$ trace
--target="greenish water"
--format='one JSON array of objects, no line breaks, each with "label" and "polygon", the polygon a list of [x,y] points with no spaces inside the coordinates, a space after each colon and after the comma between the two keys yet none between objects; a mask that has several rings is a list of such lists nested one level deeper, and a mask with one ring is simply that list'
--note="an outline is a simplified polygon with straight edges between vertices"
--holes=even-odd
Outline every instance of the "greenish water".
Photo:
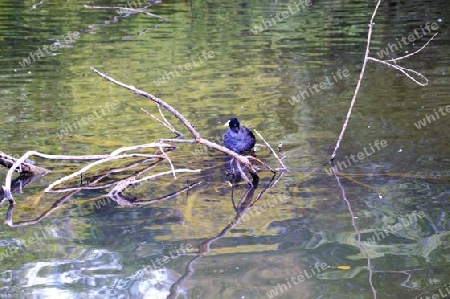
[{"label": "greenish water", "polygon": [[[37,159],[36,163],[54,171],[15,192],[14,223],[30,224],[16,227],[4,225],[0,237],[0,298],[177,298],[213,298],[425,298],[434,294],[445,298],[449,282],[449,173],[450,117],[442,112],[449,104],[449,11],[445,1],[384,1],[376,16],[370,56],[398,57],[419,50],[432,35],[408,39],[408,35],[424,32],[428,21],[439,34],[423,51],[397,63],[422,73],[430,80],[427,87],[420,87],[395,70],[370,62],[347,131],[336,159],[336,166],[343,169],[337,180],[326,167],[346,115],[361,68],[374,1],[323,1],[304,2],[234,1],[164,2],[147,10],[168,20],[137,14],[126,16],[114,10],[84,8],[90,1],[44,2],[33,9],[34,2],[0,2],[1,88],[2,109],[0,150],[18,157],[29,149],[51,154],[105,154],[123,146],[142,144],[174,136],[140,109],[159,114],[153,103],[99,77],[90,70],[92,66],[120,81],[146,91],[168,102],[186,116],[206,139],[219,140],[228,117],[236,116],[246,125],[259,131],[273,147],[282,141],[284,162],[290,170],[247,211],[242,221],[236,221],[232,193],[236,202],[245,193],[245,183],[232,190],[226,181],[223,155],[193,146],[183,146],[171,154],[177,168],[203,169],[201,173],[146,182],[126,191],[127,197],[149,201],[198,183],[188,191],[165,200],[138,207],[124,207],[102,197],[110,189],[77,191],[55,209],[51,208],[68,193],[42,193],[50,183],[85,164]],[[276,160],[258,138],[258,157],[278,168]],[[259,187],[246,198],[254,198],[270,183],[271,173],[261,170]],[[123,1],[93,1],[98,6],[127,6]],[[4,202],[0,212],[6,215],[8,207]],[[120,178],[120,174],[111,174],[111,180]],[[3,180],[7,170],[1,169]],[[95,170],[87,178],[95,178]]]}]

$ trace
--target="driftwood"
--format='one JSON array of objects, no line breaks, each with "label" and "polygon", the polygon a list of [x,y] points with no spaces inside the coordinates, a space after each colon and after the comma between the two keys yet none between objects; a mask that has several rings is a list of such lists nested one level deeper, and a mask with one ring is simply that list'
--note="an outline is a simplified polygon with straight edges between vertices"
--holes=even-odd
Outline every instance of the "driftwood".
[{"label": "driftwood", "polygon": [[[123,206],[137,206],[152,203],[170,198],[176,195],[188,191],[202,182],[192,182],[178,191],[158,198],[147,200],[139,200],[127,197],[123,192],[129,187],[150,180],[154,180],[162,176],[171,175],[176,179],[178,173],[199,173],[201,169],[178,169],[173,163],[169,154],[176,148],[175,144],[179,145],[188,144],[198,144],[224,153],[230,157],[230,163],[239,176],[247,182],[250,188],[256,188],[259,178],[252,163],[257,163],[274,174],[287,171],[286,167],[273,149],[258,132],[256,132],[278,160],[282,167],[275,169],[259,159],[250,155],[241,155],[202,137],[192,124],[178,111],[164,101],[146,92],[125,84],[93,68],[92,69],[95,73],[119,86],[123,87],[154,102],[157,106],[161,118],[157,118],[144,109],[142,110],[170,131],[175,134],[177,138],[169,139],[162,139],[156,142],[128,147],[119,148],[108,154],[76,156],[66,155],[50,155],[34,151],[29,151],[17,159],[2,153],[0,157],[1,164],[9,168],[3,188],[3,200],[8,198],[10,205],[5,221],[9,226],[18,226],[34,224],[46,217],[52,212],[70,199],[77,193],[83,190],[104,189],[110,189],[109,193],[96,199],[107,198],[114,201]],[[45,159],[58,160],[91,161],[78,170],[57,180],[49,185],[44,191],[55,193],[66,193],[40,216],[35,219],[16,223],[11,220],[15,202],[13,196],[17,189],[12,189],[14,185],[13,177],[14,171],[36,175],[46,175],[49,170],[34,165],[27,159],[32,156],[37,156]],[[125,159],[133,159],[130,164],[121,168],[109,169],[85,182],[83,176],[92,168],[106,163]],[[184,135],[173,126],[163,114],[162,109],[169,112],[182,123],[193,139],[183,139]],[[102,183],[111,174],[124,172],[137,167],[144,168],[124,178]],[[154,167],[164,162],[169,166],[169,170],[152,173]],[[80,179],[80,186],[61,188],[62,183],[72,182]],[[245,174],[245,169],[250,173],[251,179]],[[141,153],[149,150],[155,151],[152,153]]]},{"label": "driftwood", "polygon": [[[31,164],[31,161],[25,161],[21,163],[20,163],[18,167],[14,169],[16,171],[22,174],[41,175],[45,174],[50,171],[49,170]],[[7,168],[11,168],[17,161],[18,159],[15,158],[0,151],[0,165],[1,165]]]}]

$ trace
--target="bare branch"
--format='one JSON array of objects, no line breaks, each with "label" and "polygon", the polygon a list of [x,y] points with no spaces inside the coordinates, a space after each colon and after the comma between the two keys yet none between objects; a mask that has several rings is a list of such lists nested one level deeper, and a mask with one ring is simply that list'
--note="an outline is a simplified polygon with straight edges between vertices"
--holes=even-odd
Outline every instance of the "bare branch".
[{"label": "bare branch", "polygon": [[[173,133],[180,137],[181,137],[185,136],[180,132],[173,128],[170,123],[163,121],[162,121],[158,118],[151,114],[146,110],[142,108],[141,109],[141,110],[151,117],[157,121],[162,125],[168,129]],[[158,105],[157,105],[159,109],[160,106]],[[161,113],[162,113],[161,109],[160,112]],[[165,121],[165,118],[164,119]]]},{"label": "bare branch", "polygon": [[[274,150],[270,145],[262,136],[257,130],[254,130],[255,132],[261,139],[269,148],[275,157],[279,162],[283,168],[283,170],[287,170],[287,168],[277,154]],[[258,162],[262,163],[264,162],[260,161]]]},{"label": "bare branch", "polygon": [[[388,60],[384,60],[384,61],[371,57],[367,57],[368,60],[380,63],[386,65],[395,69],[401,72],[411,80],[417,84],[423,87],[427,85],[428,85],[429,80],[423,75],[421,73],[411,69],[405,68],[396,64],[397,61],[407,58],[416,54],[423,50],[434,38],[438,33],[435,33],[421,48],[414,52],[404,56]],[[410,75],[410,73],[414,74],[417,76],[422,78],[425,82],[420,82]]]},{"label": "bare branch", "polygon": [[435,33],[421,48],[414,52],[401,57],[395,58],[394,59],[386,60],[388,62],[396,62],[396,61],[404,59],[414,55],[418,53],[424,49],[437,35],[439,33]]},{"label": "bare branch", "polygon": [[378,0],[370,21],[369,26],[366,49],[363,65],[360,74],[351,102],[347,115],[340,134],[337,141],[335,148],[330,160],[332,162],[336,155],[338,150],[350,118],[352,110],[356,101],[356,98],[360,88],[362,80],[363,80],[366,67],[367,63],[367,57],[369,56],[369,52],[372,33],[372,29],[374,24],[373,21],[375,17],[377,11],[381,3],[381,0]]},{"label": "bare branch", "polygon": [[[425,86],[428,84],[428,80],[425,76],[418,72],[414,70],[402,67],[396,64],[397,61],[401,60],[416,54],[424,49],[428,45],[431,40],[433,40],[437,33],[433,35],[427,43],[418,50],[410,54],[398,58],[382,61],[372,57],[369,57],[369,52],[371,41],[372,33],[374,24],[374,19],[378,9],[381,3],[381,0],[378,0],[370,21],[368,25],[369,26],[366,49],[362,68],[360,74],[351,102],[350,106],[348,110],[347,115],[333,152],[331,156],[330,163],[333,163],[334,158],[335,158],[349,121],[356,99],[358,93],[362,82],[367,64],[368,61],[375,61],[393,68],[401,72],[408,78],[417,84],[421,86]],[[411,74],[415,75],[423,79],[425,82],[420,82],[414,78]]]},{"label": "bare branch", "polygon": [[174,178],[175,179],[176,179],[175,168],[171,160],[168,156],[164,151],[162,147],[160,146],[159,148],[163,156],[164,157],[166,158],[170,165]]},{"label": "bare branch", "polygon": [[[423,87],[427,85],[428,85],[428,80],[425,76],[418,72],[414,70],[402,67],[396,64],[392,64],[387,61],[383,61],[372,57],[368,57],[367,60],[377,62],[386,65],[395,69],[401,72],[405,75],[411,80],[417,84]],[[423,83],[418,81],[408,73],[408,72],[412,73],[424,79],[426,81]]]}]

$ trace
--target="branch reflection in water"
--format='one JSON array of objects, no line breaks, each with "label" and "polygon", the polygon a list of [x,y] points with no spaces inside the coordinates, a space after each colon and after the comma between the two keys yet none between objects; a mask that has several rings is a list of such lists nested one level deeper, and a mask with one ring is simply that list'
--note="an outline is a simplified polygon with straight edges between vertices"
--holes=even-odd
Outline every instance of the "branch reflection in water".
[{"label": "branch reflection in water", "polygon": [[[211,250],[211,246],[213,243],[226,236],[229,231],[242,222],[244,216],[251,211],[254,206],[261,198],[266,191],[269,190],[276,185],[283,175],[283,173],[273,175],[269,183],[254,197],[255,190],[258,183],[254,177],[253,186],[249,184],[243,193],[237,205],[234,203],[234,194],[235,184],[232,185],[231,200],[234,208],[237,214],[229,223],[225,228],[224,228],[215,236],[206,240],[199,245],[199,252],[188,262],[184,274],[170,287],[170,293],[166,299],[176,299],[184,282],[195,273],[194,264],[200,259],[208,254]],[[234,183],[233,179],[230,183]]]}]

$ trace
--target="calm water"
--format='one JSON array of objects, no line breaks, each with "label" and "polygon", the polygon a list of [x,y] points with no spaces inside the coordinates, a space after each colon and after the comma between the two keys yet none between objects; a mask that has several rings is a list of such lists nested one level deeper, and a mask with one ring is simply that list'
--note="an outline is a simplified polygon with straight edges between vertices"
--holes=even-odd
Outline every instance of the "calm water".
[{"label": "calm water", "polygon": [[[102,197],[108,190],[85,190],[75,193],[42,193],[47,185],[85,164],[35,159],[36,163],[54,171],[15,193],[14,228],[4,224],[0,237],[0,298],[425,298],[434,294],[442,298],[450,297],[449,174],[450,116],[444,114],[449,101],[449,9],[446,1],[384,1],[376,15],[371,52],[374,58],[395,58],[420,49],[436,31],[440,34],[421,52],[397,63],[425,74],[430,83],[422,88],[391,68],[369,62],[349,126],[335,162],[343,169],[338,178],[327,173],[331,169],[323,166],[329,159],[343,123],[360,72],[367,39],[368,24],[375,1],[322,1],[304,5],[305,1],[222,1],[164,2],[148,9],[165,20],[140,14],[129,15],[113,10],[84,8],[90,1],[50,2],[0,2],[1,81],[2,114],[0,150],[18,156],[31,149],[51,154],[106,154],[120,147],[151,142],[161,137],[172,138],[171,133],[142,112],[141,108],[157,114],[154,104],[101,78],[89,70],[92,66],[125,83],[147,91],[167,101],[190,119],[205,138],[219,139],[229,116],[238,116],[244,124],[258,131],[274,146],[282,141],[284,161],[289,169],[252,207],[237,206],[240,197],[255,199],[271,181],[271,173],[261,170],[259,188],[247,195],[244,183],[233,189],[226,183],[223,155],[193,146],[184,146],[171,154],[176,167],[202,168],[202,173],[148,182],[127,190],[126,196],[142,201],[159,198],[195,184],[189,191],[161,201],[139,207],[123,207]],[[276,168],[278,163],[259,139],[258,156]],[[93,1],[96,6],[130,6],[124,1]],[[426,32],[427,22],[432,33],[419,37],[413,34]],[[87,175],[92,178],[102,170],[98,167]],[[237,211],[244,213],[241,221],[235,221]],[[8,207],[5,202],[0,211],[5,215]],[[110,179],[119,179],[121,174],[112,174]]]}]

